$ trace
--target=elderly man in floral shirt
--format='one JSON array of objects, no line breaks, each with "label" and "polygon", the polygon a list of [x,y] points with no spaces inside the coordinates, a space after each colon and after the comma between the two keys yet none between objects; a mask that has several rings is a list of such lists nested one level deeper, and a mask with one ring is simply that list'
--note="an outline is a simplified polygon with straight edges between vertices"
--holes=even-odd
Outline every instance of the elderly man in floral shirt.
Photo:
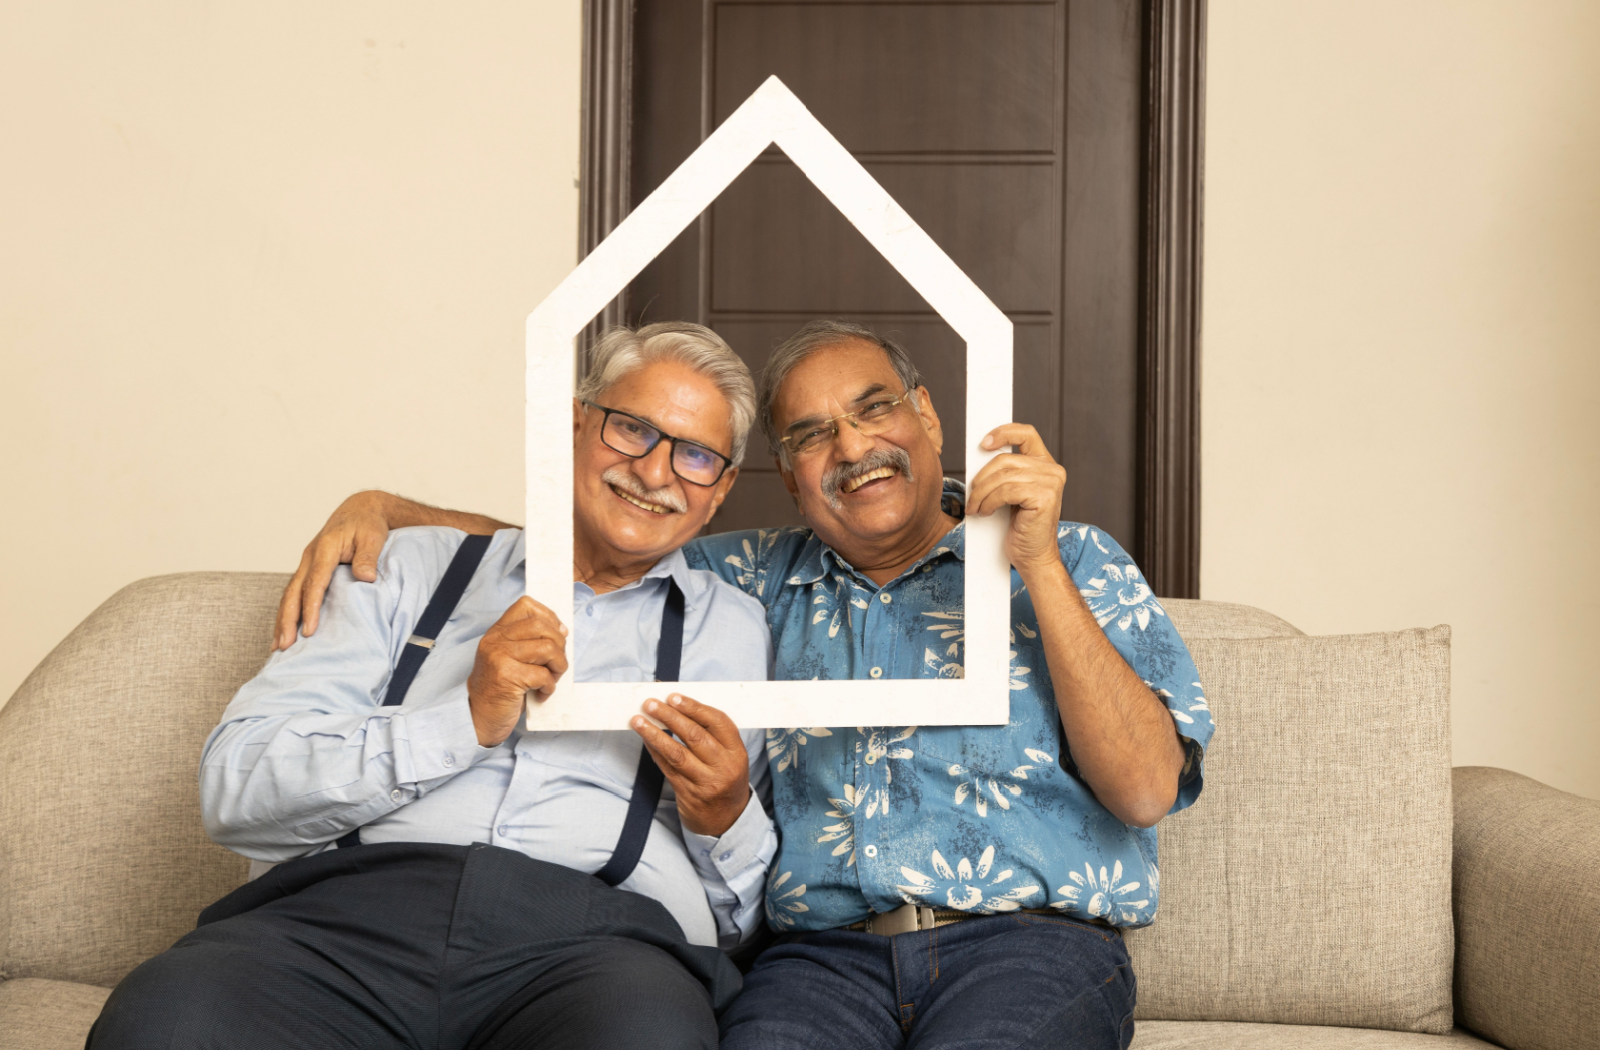
[{"label": "elderly man in floral shirt", "polygon": [[[1005,726],[800,728],[767,731],[782,844],[769,876],[765,911],[780,938],[755,962],[740,998],[722,1017],[724,1049],[1129,1047],[1136,986],[1120,931],[1152,922],[1160,896],[1154,824],[1197,799],[1212,720],[1189,652],[1128,554],[1093,526],[1058,521],[1065,476],[1031,426],[1009,423],[984,437],[987,450],[1010,446],[963,487],[940,476],[943,429],[906,351],[862,327],[815,321],[776,349],[762,378],[761,420],[790,492],[810,527],[711,535],[683,548],[692,566],[716,572],[766,605],[780,679],[960,677],[963,657],[964,515],[1006,512],[1012,580],[1011,718]],[[285,599],[279,629],[291,632],[301,606],[313,611],[320,574],[313,566],[370,549],[386,526],[442,523],[470,527],[470,519],[386,498],[347,503],[311,547]]]}]

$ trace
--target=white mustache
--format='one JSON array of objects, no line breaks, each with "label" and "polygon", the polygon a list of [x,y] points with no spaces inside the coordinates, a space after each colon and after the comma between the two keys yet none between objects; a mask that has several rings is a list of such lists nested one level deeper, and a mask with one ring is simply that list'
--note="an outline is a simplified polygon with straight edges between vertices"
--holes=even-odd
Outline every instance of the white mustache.
[{"label": "white mustache", "polygon": [[663,488],[655,490],[647,489],[637,477],[621,465],[614,465],[603,472],[601,480],[614,488],[639,501],[667,508],[672,512],[680,514],[687,512],[687,503],[683,496],[671,488]]}]

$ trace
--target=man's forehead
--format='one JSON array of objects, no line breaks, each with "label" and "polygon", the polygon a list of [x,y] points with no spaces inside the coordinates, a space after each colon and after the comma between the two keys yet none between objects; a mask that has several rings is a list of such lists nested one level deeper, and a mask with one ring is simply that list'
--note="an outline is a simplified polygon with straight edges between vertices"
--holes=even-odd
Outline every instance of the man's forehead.
[{"label": "man's forehead", "polygon": [[711,379],[676,361],[657,361],[630,372],[600,394],[600,401],[606,407],[626,412],[677,436],[691,438],[715,445],[730,432],[732,407],[726,397]]},{"label": "man's forehead", "polygon": [[[815,388],[824,388],[834,395],[853,400],[875,384],[891,385],[899,381],[887,353],[876,344],[857,339],[828,345],[817,351],[794,367],[780,384],[775,400],[782,400],[802,386],[809,388],[814,397]],[[804,410],[804,406],[793,405],[796,410]]]}]

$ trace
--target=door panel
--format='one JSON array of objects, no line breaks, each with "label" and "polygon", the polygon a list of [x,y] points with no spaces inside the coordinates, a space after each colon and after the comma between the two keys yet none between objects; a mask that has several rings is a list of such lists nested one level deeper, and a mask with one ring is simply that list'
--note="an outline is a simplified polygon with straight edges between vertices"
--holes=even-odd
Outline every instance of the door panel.
[{"label": "door panel", "polygon": [[[932,310],[788,159],[781,156],[760,160],[745,171],[713,206],[711,226],[711,307],[714,312],[785,310],[824,315]],[[867,162],[867,170],[1003,311],[1052,313],[1058,305],[1060,245],[1055,227],[1057,174],[1053,165],[1025,164]],[[795,266],[795,260],[811,260],[813,265]]]},{"label": "door panel", "polygon": [[850,151],[870,153],[987,152],[1052,152],[1056,147],[1055,102],[1051,91],[1056,69],[1057,5],[1053,4],[905,3],[719,3],[715,5],[715,123],[721,123],[768,75],[778,75]]},{"label": "door panel", "polygon": [[[1139,439],[1142,5],[1132,0],[1032,2],[636,0],[632,198],[641,200],[768,75],[777,74],[1015,323],[1014,418],[1034,425],[1069,475],[1063,516],[1095,523],[1134,548]],[[740,176],[703,217],[640,275],[629,291],[626,314],[636,323],[673,318],[695,319],[718,330],[758,372],[773,345],[813,317],[844,317],[896,336],[917,359],[947,432],[946,472],[963,475],[965,345],[782,155],[773,150]],[[710,527],[715,531],[799,520],[758,436],[732,495]]]}]

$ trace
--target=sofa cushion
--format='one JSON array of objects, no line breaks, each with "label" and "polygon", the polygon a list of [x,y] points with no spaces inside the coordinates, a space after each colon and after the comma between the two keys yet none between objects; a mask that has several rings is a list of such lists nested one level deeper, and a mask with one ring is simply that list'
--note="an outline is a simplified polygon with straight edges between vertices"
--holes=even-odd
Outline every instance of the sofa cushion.
[{"label": "sofa cushion", "polygon": [[88,1032],[110,992],[109,988],[71,982],[40,979],[19,979],[0,983],[0,1050],[82,1050]]},{"label": "sofa cushion", "polygon": [[249,863],[211,842],[202,828],[196,774],[201,746],[234,692],[262,666],[270,651],[273,613],[286,576],[278,574],[194,573],[142,580],[119,591],[84,621],[34,671],[0,713],[0,971],[13,978],[38,977],[108,986],[192,927],[201,908],[243,883]]},{"label": "sofa cushion", "polygon": [[1137,1025],[1131,1050],[1488,1050],[1496,1046],[1461,1030],[1455,1030],[1442,1036],[1356,1028],[1215,1022],[1139,1021]]},{"label": "sofa cushion", "polygon": [[1159,825],[1162,904],[1154,926],[1128,936],[1140,986],[1137,1018],[1293,1023],[1448,1033],[1452,1021],[1451,828],[1449,733],[1449,628],[1353,636],[1189,640],[1219,729],[1207,753],[1205,791],[1196,805]]},{"label": "sofa cushion", "polygon": [[1160,602],[1180,634],[1187,641],[1210,639],[1237,639],[1279,637],[1303,637],[1304,633],[1288,622],[1270,613],[1252,606],[1213,601],[1163,598]]}]

